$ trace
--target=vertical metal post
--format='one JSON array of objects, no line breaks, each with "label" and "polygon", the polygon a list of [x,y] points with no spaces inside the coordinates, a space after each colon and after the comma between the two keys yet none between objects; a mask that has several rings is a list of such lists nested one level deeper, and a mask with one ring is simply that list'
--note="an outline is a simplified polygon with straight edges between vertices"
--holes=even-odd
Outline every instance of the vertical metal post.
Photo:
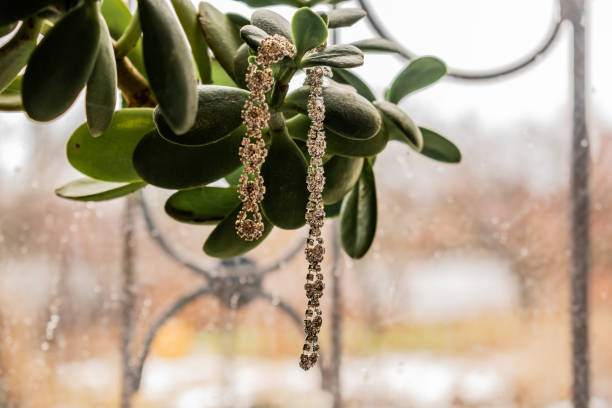
[{"label": "vertical metal post", "polygon": [[572,359],[572,398],[574,408],[588,408],[590,396],[589,347],[589,293],[590,243],[589,153],[589,143],[586,120],[586,109],[585,92],[586,88],[585,71],[585,56],[586,46],[585,31],[586,21],[585,6],[586,0],[563,0],[563,15],[573,24],[573,126],[570,197],[571,243],[571,264],[570,275],[571,309]]},{"label": "vertical metal post", "polygon": [[121,266],[122,282],[120,302],[121,334],[121,352],[122,372],[121,395],[121,408],[131,408],[132,404],[131,400],[135,391],[132,360],[133,313],[135,300],[134,289],[135,280],[134,273],[134,242],[135,214],[138,204],[138,196],[134,194],[127,197],[122,226],[123,237],[122,244],[122,262]]}]

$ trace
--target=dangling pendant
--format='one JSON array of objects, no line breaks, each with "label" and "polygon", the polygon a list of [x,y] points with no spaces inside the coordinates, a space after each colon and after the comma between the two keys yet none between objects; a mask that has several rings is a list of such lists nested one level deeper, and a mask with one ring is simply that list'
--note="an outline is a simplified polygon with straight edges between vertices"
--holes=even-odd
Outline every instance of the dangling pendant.
[{"label": "dangling pendant", "polygon": [[266,93],[270,91],[274,83],[273,73],[270,66],[288,56],[292,57],[295,53],[295,48],[286,38],[279,35],[274,35],[263,40],[258,49],[258,54],[255,59],[255,63],[250,62],[247,70],[246,81],[250,93],[242,112],[243,123],[247,129],[239,150],[241,161],[244,166],[244,172],[240,177],[237,189],[242,205],[235,224],[236,232],[239,237],[248,241],[258,240],[262,235],[264,230],[263,220],[259,207],[265,193],[264,181],[260,173],[260,167],[264,163],[267,153],[262,135],[262,129],[266,127],[270,117],[269,108],[265,98]]},{"label": "dangling pendant", "polygon": [[307,187],[310,194],[306,214],[306,219],[309,226],[309,233],[305,250],[306,258],[309,264],[306,279],[305,289],[308,302],[305,314],[304,324],[305,340],[299,364],[302,369],[308,370],[317,364],[319,356],[318,336],[322,325],[322,312],[320,308],[320,299],[323,294],[324,285],[321,267],[325,252],[324,244],[321,230],[324,224],[325,213],[322,194],[325,182],[323,162],[326,147],[325,134],[323,123],[325,116],[325,109],[323,95],[323,82],[324,76],[331,76],[331,70],[327,67],[317,66],[306,70],[307,77],[306,81],[310,86],[310,92],[308,102],[308,113],[311,123],[308,135],[307,144],[310,160],[307,176]]}]

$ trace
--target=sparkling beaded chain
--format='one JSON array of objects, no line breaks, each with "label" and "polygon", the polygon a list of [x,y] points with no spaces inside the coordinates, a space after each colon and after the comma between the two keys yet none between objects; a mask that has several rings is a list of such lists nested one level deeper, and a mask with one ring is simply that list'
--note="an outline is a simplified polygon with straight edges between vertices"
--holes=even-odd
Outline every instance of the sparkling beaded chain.
[{"label": "sparkling beaded chain", "polygon": [[310,227],[305,252],[309,266],[307,271],[305,289],[308,302],[305,314],[304,324],[305,340],[299,364],[302,369],[307,370],[315,366],[319,357],[319,350],[318,337],[322,323],[322,312],[320,308],[320,299],[323,294],[324,285],[321,267],[325,252],[324,244],[321,230],[324,224],[325,213],[322,194],[325,182],[323,162],[326,147],[325,134],[323,123],[325,116],[325,110],[322,87],[324,76],[331,76],[331,70],[327,67],[317,66],[306,70],[307,77],[306,81],[310,86],[310,92],[308,102],[308,113],[311,123],[309,131],[307,144],[310,160],[307,176],[307,187],[310,194],[307,206],[306,219]]},{"label": "sparkling beaded chain", "polygon": [[236,231],[239,237],[248,241],[258,240],[263,234],[264,226],[259,204],[263,199],[265,188],[263,179],[260,173],[260,166],[264,163],[267,153],[262,135],[262,128],[266,127],[270,117],[269,108],[265,98],[266,93],[270,91],[274,83],[273,73],[270,66],[287,56],[292,57],[295,53],[295,48],[286,38],[279,35],[274,35],[263,40],[259,45],[258,54],[255,58],[255,63],[250,62],[247,70],[246,81],[250,94],[242,111],[242,118],[247,130],[239,149],[239,153],[244,170],[240,177],[237,189],[242,205],[235,224]]}]

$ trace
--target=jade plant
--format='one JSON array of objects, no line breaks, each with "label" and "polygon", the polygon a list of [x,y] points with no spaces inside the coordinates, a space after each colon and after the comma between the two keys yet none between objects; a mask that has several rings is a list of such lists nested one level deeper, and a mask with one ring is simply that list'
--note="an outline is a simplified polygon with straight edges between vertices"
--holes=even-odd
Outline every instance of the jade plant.
[{"label": "jade plant", "polygon": [[[85,176],[55,190],[58,196],[73,200],[100,201],[122,197],[149,185],[175,190],[164,205],[168,215],[181,222],[215,226],[202,247],[209,256],[222,258],[240,256],[260,244],[273,228],[298,229],[304,225],[308,194],[306,183],[308,160],[307,138],[310,120],[307,115],[308,85],[290,91],[290,82],[297,72],[316,66],[330,67],[334,76],[323,87],[327,148],[323,161],[326,180],[323,194],[326,218],[338,217],[344,251],[354,259],[364,256],[375,238],[377,218],[376,184],[373,169],[377,157],[392,140],[405,144],[410,149],[440,162],[457,163],[462,156],[454,144],[434,131],[417,126],[397,104],[408,95],[433,83],[447,74],[445,64],[435,57],[414,58],[391,82],[382,101],[377,99],[367,83],[349,69],[363,65],[365,52],[399,52],[396,44],[382,39],[363,40],[352,44],[328,44],[329,30],[351,26],[366,15],[361,9],[323,7],[343,2],[336,0],[242,0],[257,9],[250,18],[221,11],[205,1],[196,9],[189,0],[140,0],[134,15],[121,0],[36,0],[28,1],[5,1],[0,4],[0,33],[4,44],[0,49],[0,110],[23,110],[30,119],[43,122],[57,118],[69,108],[85,87],[86,120],[68,139],[66,150],[68,162]],[[238,151],[245,132],[241,113],[249,94],[244,77],[262,39],[273,35],[283,36],[295,46],[295,54],[272,65],[275,86],[265,95],[271,117],[262,135],[269,153],[261,169],[266,191],[261,206],[265,233],[253,242],[239,239],[234,228],[241,203],[236,188],[242,169]],[[258,7],[286,4],[297,8],[291,22],[271,10]],[[381,72],[377,75],[393,77],[393,72]],[[122,108],[117,110],[119,94]]]}]

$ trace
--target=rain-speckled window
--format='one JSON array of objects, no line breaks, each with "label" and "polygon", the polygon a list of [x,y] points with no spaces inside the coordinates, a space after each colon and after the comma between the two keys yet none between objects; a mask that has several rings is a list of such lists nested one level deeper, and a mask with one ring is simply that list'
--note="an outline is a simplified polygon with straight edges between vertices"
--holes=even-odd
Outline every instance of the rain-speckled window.
[{"label": "rain-speckled window", "polygon": [[[168,216],[167,200],[174,191],[149,185],[125,197],[106,202],[69,201],[55,195],[55,189],[80,176],[66,157],[66,141],[85,120],[85,91],[65,114],[48,124],[32,120],[13,102],[20,89],[0,93],[0,408],[261,408],[265,407],[564,408],[612,408],[612,238],[612,147],[612,57],[610,51],[612,4],[609,0],[374,0],[324,1],[208,0],[210,4],[242,26],[260,3],[290,20],[298,5],[309,5],[328,14],[335,8],[364,8],[368,15],[349,27],[331,29],[328,44],[368,44],[362,41],[380,37],[378,52],[365,51],[365,65],[351,70],[369,83],[375,100],[384,101],[391,82],[408,64],[422,56],[434,56],[445,62],[448,73],[437,83],[401,99],[397,106],[424,129],[430,129],[450,139],[462,152],[459,164],[435,160],[394,139],[372,163],[376,180],[377,232],[369,252],[358,260],[346,255],[339,218],[327,218],[323,233],[328,250],[323,264],[326,286],[322,300],[321,361],[306,373],[297,365],[303,342],[304,284],[306,227],[288,231],[276,227],[261,245],[241,256],[219,259],[204,254],[202,245],[215,226],[180,223]],[[117,54],[129,40],[113,31],[116,24],[128,26],[130,15],[108,13],[114,0],[101,0]],[[47,37],[70,1],[47,1],[52,7],[41,12],[41,39]],[[11,41],[25,22],[0,39],[0,62]],[[304,74],[297,74],[288,85],[291,92],[304,84]],[[213,66],[213,79],[223,82],[219,64]],[[176,0],[140,0],[144,3],[182,3]],[[125,10],[136,11],[137,1],[125,1]],[[117,110],[132,102],[117,97]],[[9,67],[0,63],[0,82]],[[118,62],[120,78],[128,68]],[[212,185],[229,186],[223,178]],[[336,75],[327,81],[346,82]]]}]

